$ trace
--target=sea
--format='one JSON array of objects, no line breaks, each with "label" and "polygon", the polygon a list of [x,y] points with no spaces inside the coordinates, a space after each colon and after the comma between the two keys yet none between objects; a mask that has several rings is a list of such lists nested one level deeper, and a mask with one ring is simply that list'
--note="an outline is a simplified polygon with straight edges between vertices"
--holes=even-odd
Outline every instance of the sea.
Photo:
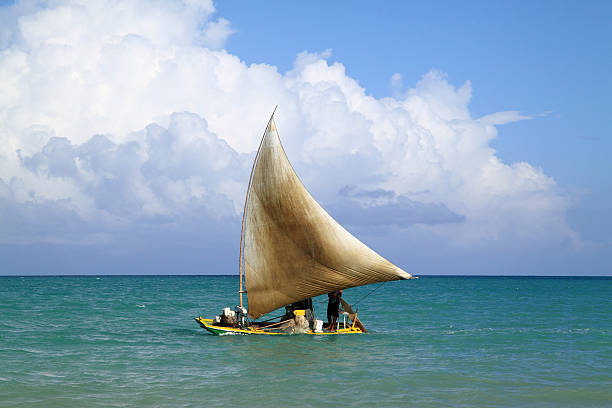
[{"label": "sea", "polygon": [[[238,303],[238,276],[58,276],[54,277],[0,277],[0,407],[427,407],[612,407],[612,278],[566,277],[503,277],[423,276],[417,280],[391,282],[344,290],[343,297],[355,306],[369,334],[335,336],[214,336],[198,326],[193,317],[211,317]],[[326,295],[313,299],[317,316],[325,321]]]}]

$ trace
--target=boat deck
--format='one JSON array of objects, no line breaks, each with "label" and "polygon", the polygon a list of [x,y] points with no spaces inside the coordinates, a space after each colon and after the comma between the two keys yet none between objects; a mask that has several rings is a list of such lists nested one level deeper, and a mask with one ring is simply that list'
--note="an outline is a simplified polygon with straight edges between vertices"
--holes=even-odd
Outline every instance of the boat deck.
[{"label": "boat deck", "polygon": [[[244,329],[228,326],[218,325],[214,325],[212,319],[205,319],[200,316],[195,319],[201,327],[216,335],[222,335],[239,334],[248,335],[252,334],[257,335],[289,335],[289,333],[285,332],[278,328],[271,327],[265,328],[265,323],[260,323],[258,322]],[[346,325],[346,327],[341,327],[334,331],[324,330],[320,332],[315,332],[311,330],[302,334],[311,335],[327,335],[350,334],[359,334],[364,332],[360,328],[354,325]]]}]

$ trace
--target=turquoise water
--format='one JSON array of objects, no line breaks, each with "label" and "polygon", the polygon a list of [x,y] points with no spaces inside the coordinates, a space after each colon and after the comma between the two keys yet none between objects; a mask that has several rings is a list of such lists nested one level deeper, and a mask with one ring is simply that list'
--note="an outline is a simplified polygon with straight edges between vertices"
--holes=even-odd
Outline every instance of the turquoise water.
[{"label": "turquoise water", "polygon": [[[0,277],[0,407],[168,407],[263,406],[512,407],[612,407],[612,278],[423,277],[419,280],[387,283],[359,304],[359,314],[371,334],[347,336],[292,336],[274,337],[209,335],[192,320],[193,315],[211,316],[236,303],[237,277],[211,276],[171,277]],[[371,286],[346,290],[343,296],[352,303],[376,287]],[[325,313],[325,300],[321,296],[314,301],[320,317]]]}]

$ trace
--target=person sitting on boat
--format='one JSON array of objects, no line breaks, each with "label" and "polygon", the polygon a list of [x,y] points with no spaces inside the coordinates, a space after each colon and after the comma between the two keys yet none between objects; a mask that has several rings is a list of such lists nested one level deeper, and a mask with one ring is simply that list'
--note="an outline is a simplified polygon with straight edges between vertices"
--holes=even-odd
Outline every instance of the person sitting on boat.
[{"label": "person sitting on boat", "polygon": [[338,291],[328,293],[328,305],[327,310],[328,328],[330,331],[334,331],[339,314],[339,308],[342,294],[342,290],[336,290]]},{"label": "person sitting on boat", "polygon": [[285,315],[280,320],[285,320],[294,318],[295,316],[293,312],[295,310],[305,310],[305,316],[307,320],[312,324],[314,317],[313,311],[312,298],[308,298],[301,301],[293,303],[285,307]]},{"label": "person sitting on boat", "polygon": [[312,302],[312,298],[308,298],[301,301],[292,303],[291,305],[293,310],[311,310],[313,309]]},{"label": "person sitting on boat", "polygon": [[295,303],[291,306],[294,306],[293,310],[305,310],[305,316],[308,321],[311,328],[313,327],[314,323],[314,317],[312,299],[311,297],[300,302]]}]

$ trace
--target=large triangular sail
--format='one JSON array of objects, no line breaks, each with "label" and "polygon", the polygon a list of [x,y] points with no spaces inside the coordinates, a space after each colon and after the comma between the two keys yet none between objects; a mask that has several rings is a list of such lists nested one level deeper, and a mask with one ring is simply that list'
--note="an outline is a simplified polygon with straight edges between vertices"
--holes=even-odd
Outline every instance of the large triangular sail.
[{"label": "large triangular sail", "polygon": [[248,314],[254,319],[287,304],[335,290],[378,282],[412,278],[411,276],[373,251],[338,224],[312,197],[296,175],[283,149],[272,117],[269,122],[261,143],[247,194],[243,231],[244,245],[243,258],[248,301]]}]

